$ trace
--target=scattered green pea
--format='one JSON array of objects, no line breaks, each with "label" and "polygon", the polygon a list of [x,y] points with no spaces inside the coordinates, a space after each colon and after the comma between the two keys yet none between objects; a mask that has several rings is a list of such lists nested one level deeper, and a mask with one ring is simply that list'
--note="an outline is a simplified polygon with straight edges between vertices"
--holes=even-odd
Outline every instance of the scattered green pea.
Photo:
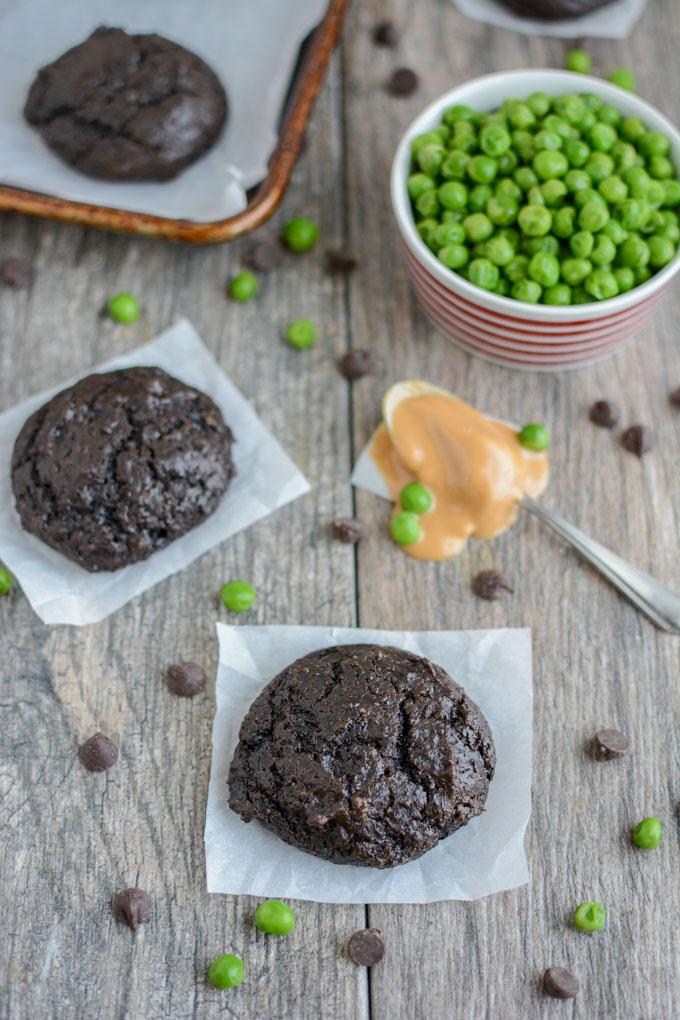
[{"label": "scattered green pea", "polygon": [[544,425],[536,423],[532,423],[524,426],[518,434],[518,442],[525,448],[535,452],[543,452],[550,446],[550,435],[548,430]]},{"label": "scattered green pea", "polygon": [[141,313],[140,305],[137,300],[131,293],[123,292],[110,298],[107,303],[107,311],[111,318],[122,324],[132,324],[138,319]]},{"label": "scattered green pea", "polygon": [[318,238],[318,228],[315,223],[306,218],[298,217],[289,221],[285,226],[282,233],[282,241],[290,250],[296,253],[302,253],[308,251],[315,245]]},{"label": "scattered green pea", "polygon": [[645,850],[653,850],[658,848],[662,840],[663,832],[663,825],[658,818],[651,816],[642,820],[635,826],[632,836],[633,843],[638,847]]},{"label": "scattered green pea", "polygon": [[288,327],[286,333],[286,339],[289,344],[297,349],[302,350],[309,348],[315,343],[316,337],[316,326],[310,319],[299,319],[292,322]]},{"label": "scattered green pea", "polygon": [[233,612],[240,613],[247,611],[253,604],[255,597],[255,591],[252,585],[248,582],[244,580],[234,580],[223,585],[220,590],[220,597],[226,608]]},{"label": "scattered green pea", "polygon": [[285,903],[277,899],[270,899],[259,904],[255,916],[255,925],[257,929],[267,934],[280,936],[289,934],[295,929],[296,918],[292,909]]},{"label": "scattered green pea", "polygon": [[244,968],[242,960],[233,954],[225,954],[215,958],[210,965],[208,971],[208,979],[211,985],[218,989],[226,989],[236,987],[244,981]]},{"label": "scattered green pea", "polygon": [[625,68],[621,67],[612,71],[608,76],[607,80],[612,83],[625,90],[631,92],[636,92],[637,86],[635,77],[631,71]]},{"label": "scattered green pea", "polygon": [[576,928],[581,931],[590,933],[602,930],[606,925],[606,908],[601,902],[593,901],[589,901],[580,904],[576,909],[573,916],[573,923]]},{"label": "scattered green pea", "polygon": [[392,517],[390,526],[391,536],[395,543],[402,545],[411,545],[417,542],[421,536],[421,527],[419,522],[418,515],[410,511],[403,510],[398,512]]},{"label": "scattered green pea", "polygon": [[0,566],[0,596],[7,595],[11,590],[13,583],[13,578],[9,571],[5,568]]},{"label": "scattered green pea", "polygon": [[582,49],[575,48],[568,51],[565,58],[565,66],[567,70],[578,73],[589,74],[592,67],[592,61],[590,55]]},{"label": "scattered green pea", "polygon": [[421,484],[414,482],[408,484],[402,488],[399,498],[403,510],[418,514],[423,514],[429,511],[433,502],[433,498],[431,493],[428,488]]},{"label": "scattered green pea", "polygon": [[257,278],[251,271],[243,271],[233,278],[230,283],[228,289],[228,293],[231,298],[237,302],[244,303],[252,299],[258,291],[259,287]]}]

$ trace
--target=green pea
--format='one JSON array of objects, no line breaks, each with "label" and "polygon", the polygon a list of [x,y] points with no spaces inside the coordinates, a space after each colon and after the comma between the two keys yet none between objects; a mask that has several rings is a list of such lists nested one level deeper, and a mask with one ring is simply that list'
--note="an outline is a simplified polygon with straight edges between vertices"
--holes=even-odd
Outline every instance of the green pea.
[{"label": "green pea", "polygon": [[665,194],[664,181],[662,180],[653,179],[650,182],[646,197],[646,201],[653,207],[660,207],[665,199]]},{"label": "green pea", "polygon": [[636,166],[637,154],[634,146],[627,142],[619,141],[610,149],[610,156],[614,161],[616,169],[620,171]]},{"label": "green pea", "polygon": [[652,850],[657,849],[662,840],[663,834],[663,825],[658,818],[652,816],[644,819],[635,826],[632,837],[633,843],[638,847],[645,850]]},{"label": "green pea", "polygon": [[635,276],[633,270],[628,267],[616,267],[613,271],[618,287],[619,293],[624,293],[632,289],[635,285]]},{"label": "green pea", "polygon": [[581,97],[586,107],[591,110],[598,112],[603,106],[603,101],[599,96],[593,93],[581,93]]},{"label": "green pea", "polygon": [[411,142],[411,150],[414,158],[417,158],[418,153],[425,145],[433,143],[440,143],[441,139],[438,133],[432,131],[430,132],[426,132],[414,137]]},{"label": "green pea", "polygon": [[447,109],[444,113],[443,118],[444,123],[450,126],[462,121],[465,122],[473,123],[477,120],[478,116],[477,112],[468,105],[464,104],[455,104]]},{"label": "green pea", "polygon": [[587,259],[592,251],[594,246],[594,239],[593,234],[589,231],[579,231],[570,238],[569,245],[572,255],[579,259]]},{"label": "green pea", "polygon": [[583,287],[572,287],[572,304],[575,305],[587,304],[591,302],[591,298],[590,297]]},{"label": "green pea", "polygon": [[571,207],[563,207],[554,214],[553,221],[553,232],[559,238],[565,240],[573,235],[575,222],[576,210]]},{"label": "green pea", "polygon": [[447,180],[465,180],[467,176],[467,165],[471,157],[465,151],[458,149],[449,152],[442,164],[440,171],[441,177]]},{"label": "green pea", "polygon": [[542,289],[540,285],[534,281],[527,279],[521,279],[513,284],[511,292],[513,299],[534,304],[541,302]]},{"label": "green pea", "polygon": [[497,285],[499,278],[499,269],[487,258],[476,258],[469,264],[469,278],[470,282],[481,288],[488,290],[494,290]]},{"label": "green pea", "polygon": [[294,321],[288,326],[285,337],[289,344],[299,350],[307,349],[315,343],[316,337],[316,326],[310,319],[299,319]]},{"label": "green pea", "polygon": [[609,212],[606,206],[603,202],[593,201],[588,201],[580,210],[578,220],[579,227],[592,233],[598,232],[605,226],[609,219]]},{"label": "green pea", "polygon": [[228,293],[231,298],[237,302],[244,303],[252,299],[256,294],[259,288],[259,284],[256,276],[251,271],[243,271],[235,276],[231,281],[228,288]]},{"label": "green pea", "polygon": [[498,230],[497,230],[494,236],[497,237],[506,239],[512,246],[515,251],[517,251],[521,238],[520,233],[513,227],[504,227]]},{"label": "green pea", "polygon": [[496,287],[494,292],[502,296],[510,296],[511,289],[510,284],[506,278],[501,277]]},{"label": "green pea", "polygon": [[538,151],[547,150],[557,150],[562,149],[565,141],[560,135],[542,128],[534,136],[534,143]]},{"label": "green pea", "polygon": [[603,229],[601,233],[608,238],[617,246],[621,244],[625,240],[628,235],[628,233],[617,220],[610,218],[610,219]]},{"label": "green pea", "polygon": [[465,209],[468,199],[468,188],[462,182],[456,181],[448,181],[439,187],[437,194],[442,208],[449,210],[459,211]]},{"label": "green pea", "polygon": [[410,175],[407,182],[407,188],[410,199],[414,201],[425,191],[430,190],[435,188],[435,181],[427,175],[421,172],[415,172]]},{"label": "green pea", "polygon": [[527,192],[533,187],[538,185],[538,178],[532,169],[527,166],[519,166],[513,175],[514,181],[523,192]]},{"label": "green pea", "polygon": [[213,960],[208,969],[208,980],[213,987],[220,989],[226,989],[236,987],[244,981],[244,967],[241,959],[232,954],[226,954],[217,957]]},{"label": "green pea", "polygon": [[414,482],[408,484],[402,488],[399,498],[403,510],[418,514],[422,514],[426,513],[431,509],[433,502],[433,498],[429,489],[418,483]]},{"label": "green pea", "polygon": [[620,132],[627,141],[632,142],[637,141],[647,132],[642,122],[637,117],[628,117],[623,120],[620,127]]},{"label": "green pea", "polygon": [[647,172],[641,167],[636,166],[627,169],[622,175],[623,179],[629,188],[630,194],[633,198],[644,198],[646,195],[651,182],[651,179]]},{"label": "green pea", "polygon": [[459,130],[464,127],[467,128],[467,124],[461,124],[456,126],[453,139],[449,147],[450,150],[456,150],[461,151],[471,156],[478,151],[478,145],[477,138],[471,130],[467,131]]},{"label": "green pea", "polygon": [[550,231],[552,224],[552,215],[550,211],[544,207],[539,205],[526,205],[520,211],[518,217],[519,227],[524,234],[531,237],[537,237],[545,235]]},{"label": "green pea", "polygon": [[558,282],[560,274],[560,266],[556,257],[545,252],[537,252],[530,260],[528,268],[528,277],[544,287],[552,287]]},{"label": "green pea", "polygon": [[292,909],[279,899],[270,899],[259,904],[255,915],[255,925],[258,930],[267,934],[280,936],[289,934],[295,929],[296,918]]},{"label": "green pea", "polygon": [[465,266],[469,262],[470,254],[468,249],[465,245],[458,243],[453,243],[445,246],[440,249],[437,254],[440,261],[449,268],[453,270],[458,270]]},{"label": "green pea", "polygon": [[536,153],[532,161],[533,168],[538,177],[543,181],[564,176],[569,168],[568,160],[565,154],[558,150],[545,149]]},{"label": "green pea", "polygon": [[493,195],[493,191],[489,185],[477,185],[470,190],[468,198],[468,208],[474,212],[483,212],[486,208],[487,204]]},{"label": "green pea", "polygon": [[564,178],[566,187],[570,193],[575,194],[591,188],[591,179],[585,171],[577,169],[573,169],[568,171]]},{"label": "green pea", "polygon": [[680,205],[680,180],[676,179],[671,180],[666,180],[663,182],[664,194],[664,198],[662,204],[664,208],[674,207]]},{"label": "green pea", "polygon": [[523,251],[530,257],[541,252],[557,257],[560,251],[560,243],[558,239],[550,234],[545,236],[536,238],[526,238],[522,244]]},{"label": "green pea", "polygon": [[504,238],[494,236],[484,245],[484,254],[494,265],[502,267],[508,265],[513,259],[515,255],[515,250],[510,242]]},{"label": "green pea", "polygon": [[592,67],[592,61],[590,55],[582,49],[575,48],[568,51],[565,58],[565,65],[566,69],[576,73],[580,73],[589,74]]},{"label": "green pea", "polygon": [[431,189],[422,191],[415,202],[415,207],[419,215],[426,218],[437,217],[441,211],[441,206],[437,191]]},{"label": "green pea", "polygon": [[640,285],[650,279],[652,274],[648,265],[644,265],[635,268],[633,271],[635,277],[636,285]]},{"label": "green pea", "polygon": [[503,174],[510,174],[518,165],[518,158],[514,151],[511,149],[501,155],[498,160],[499,172]]},{"label": "green pea", "polygon": [[555,114],[551,114],[546,116],[543,122],[543,128],[566,138],[571,137],[571,127],[567,121],[561,117]]},{"label": "green pea", "polygon": [[621,113],[613,106],[609,104],[604,104],[598,112],[598,117],[600,121],[607,126],[614,128],[623,120]]},{"label": "green pea", "polygon": [[564,95],[556,97],[553,105],[556,114],[564,119],[568,124],[573,125],[579,124],[586,110],[585,105],[580,97],[576,95]]},{"label": "green pea", "polygon": [[621,67],[612,71],[608,76],[607,80],[613,84],[625,90],[633,93],[637,91],[637,85],[635,77],[631,71],[625,68]]},{"label": "green pea", "polygon": [[524,426],[518,433],[518,442],[524,447],[534,452],[544,452],[550,445],[550,435],[548,430],[544,425],[536,423],[532,423]]},{"label": "green pea", "polygon": [[653,234],[658,232],[664,225],[662,214],[658,209],[654,209],[651,213],[644,226],[642,229],[642,234]]},{"label": "green pea", "polygon": [[567,306],[571,304],[571,288],[565,284],[557,284],[544,291],[543,298],[544,304],[559,306]]},{"label": "green pea", "polygon": [[255,597],[255,591],[251,584],[244,580],[234,580],[222,586],[220,590],[220,597],[226,608],[233,612],[239,613],[247,611],[253,604]]},{"label": "green pea", "polygon": [[579,123],[578,128],[582,136],[587,134],[597,121],[597,116],[595,112],[586,107]]},{"label": "green pea", "polygon": [[494,193],[497,197],[502,195],[512,199],[518,204],[524,195],[521,189],[510,177],[504,177],[496,180]]},{"label": "green pea", "polygon": [[519,254],[514,256],[512,260],[505,266],[504,271],[506,277],[512,284],[526,278],[527,274],[529,260],[527,256]]},{"label": "green pea", "polygon": [[520,159],[524,162],[530,161],[535,151],[534,139],[530,133],[526,131],[515,130],[511,134],[513,148]]},{"label": "green pea", "polygon": [[580,168],[585,165],[590,155],[590,149],[582,140],[570,138],[565,140],[564,145],[564,152],[571,167],[574,168]]},{"label": "green pea", "polygon": [[545,198],[540,185],[536,186],[531,188],[526,196],[526,201],[528,205],[545,206]]},{"label": "green pea", "polygon": [[551,179],[543,183],[540,187],[544,202],[546,206],[551,207],[559,205],[567,194],[567,188],[563,181],[558,179]]},{"label": "green pea", "polygon": [[646,216],[649,214],[649,209],[644,201],[634,198],[629,198],[620,203],[615,210],[615,215],[618,221],[624,229],[629,231],[638,229],[644,224]]},{"label": "green pea", "polygon": [[491,223],[500,226],[509,226],[516,221],[518,210],[518,204],[514,199],[506,195],[501,194],[491,197],[486,206],[486,213]]},{"label": "green pea", "polygon": [[611,157],[604,153],[600,152],[594,152],[589,158],[584,167],[584,170],[588,175],[594,184],[598,184],[613,174],[614,167],[614,163]]},{"label": "green pea", "polygon": [[667,179],[674,176],[674,168],[672,163],[667,157],[659,155],[653,155],[649,161],[649,172],[651,176],[656,179]]},{"label": "green pea", "polygon": [[641,153],[648,158],[655,156],[665,156],[669,152],[670,146],[670,140],[661,132],[652,130],[645,133],[638,141],[638,147]]},{"label": "green pea", "polygon": [[316,244],[318,237],[318,228],[316,224],[310,220],[302,217],[298,217],[289,221],[285,226],[282,233],[282,241],[290,250],[296,253],[303,253],[311,249]]},{"label": "green pea", "polygon": [[617,260],[621,265],[629,267],[633,269],[644,266],[649,262],[650,256],[649,245],[637,234],[631,232],[624,242],[619,246],[617,254]]},{"label": "green pea", "polygon": [[497,158],[503,155],[511,147],[511,137],[507,130],[496,124],[487,124],[480,133],[480,147],[485,154],[492,157]]},{"label": "green pea", "polygon": [[584,287],[588,294],[597,300],[604,300],[618,295],[618,286],[615,278],[611,271],[600,268],[593,270],[588,276],[584,282]]},{"label": "green pea", "polygon": [[438,251],[448,245],[455,244],[463,244],[466,238],[465,230],[461,223],[442,223],[435,229],[433,237],[433,250]]},{"label": "green pea", "polygon": [[593,149],[600,152],[606,153],[613,147],[617,140],[617,134],[613,127],[600,121],[593,126],[589,133],[588,140]]},{"label": "green pea", "polygon": [[561,275],[563,280],[570,286],[576,286],[582,283],[588,277],[592,270],[592,263],[586,258],[566,258],[561,265]]},{"label": "green pea", "polygon": [[477,243],[488,239],[493,233],[493,225],[488,217],[483,213],[479,212],[467,216],[463,221],[463,225],[467,238],[473,243]]},{"label": "green pea", "polygon": [[608,266],[613,262],[617,252],[615,244],[607,237],[601,233],[597,237],[596,242],[590,256],[591,262],[600,267]]},{"label": "green pea", "polygon": [[538,91],[531,94],[528,98],[526,102],[536,117],[540,118],[544,117],[549,113],[551,106],[551,99],[546,93]]},{"label": "green pea", "polygon": [[123,292],[110,298],[107,303],[107,310],[110,317],[121,324],[132,324],[138,319],[141,313],[140,305],[136,299],[131,293]]},{"label": "green pea", "polygon": [[434,234],[439,225],[438,221],[433,218],[427,218],[418,222],[417,226],[417,230],[425,244],[430,247],[434,247]]},{"label": "green pea", "polygon": [[599,191],[608,203],[614,205],[626,199],[628,194],[628,188],[622,179],[616,175],[612,175],[601,181],[598,186]]},{"label": "green pea", "polygon": [[419,150],[416,158],[418,165],[423,172],[431,177],[436,178],[446,157],[447,152],[443,145],[433,142],[424,146]]},{"label": "green pea", "polygon": [[666,265],[673,260],[676,252],[676,245],[668,238],[657,235],[652,235],[647,242],[650,254],[649,260],[649,264],[655,268],[660,268]]},{"label": "green pea", "polygon": [[11,590],[13,583],[13,578],[9,571],[0,565],[0,596],[7,595]]},{"label": "green pea", "polygon": [[467,173],[471,180],[478,184],[490,184],[495,178],[498,172],[498,165],[497,161],[489,156],[483,155],[478,155],[471,158],[467,165]]},{"label": "green pea", "polygon": [[415,513],[403,510],[398,512],[392,517],[390,527],[391,536],[394,542],[401,545],[411,545],[415,543],[420,539],[422,532],[418,517]]},{"label": "green pea", "polygon": [[510,124],[517,129],[523,130],[535,124],[536,118],[530,106],[518,100],[511,100],[508,104],[507,113],[507,117]]},{"label": "green pea", "polygon": [[606,908],[601,902],[593,901],[581,903],[576,909],[573,916],[573,924],[580,931],[592,933],[603,929],[606,925]]},{"label": "green pea", "polygon": [[451,132],[450,128],[444,124],[440,124],[432,133],[435,137],[435,139],[440,141],[443,145],[447,144],[450,138]]}]

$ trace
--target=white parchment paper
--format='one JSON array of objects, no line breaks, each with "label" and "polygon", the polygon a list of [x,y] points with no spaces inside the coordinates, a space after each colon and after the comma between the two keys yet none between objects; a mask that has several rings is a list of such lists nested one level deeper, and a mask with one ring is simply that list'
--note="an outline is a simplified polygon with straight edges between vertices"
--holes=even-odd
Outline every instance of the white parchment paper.
[{"label": "white parchment paper", "polygon": [[[224,372],[188,321],[181,321],[148,344],[86,371],[0,415],[0,559],[17,579],[36,613],[45,623],[83,625],[98,622],[141,593],[176,572],[225,539],[308,491],[308,482]],[[217,403],[236,438],[233,453],[237,474],[215,512],[206,521],[147,560],[114,572],[91,574],[22,529],[11,490],[10,467],[14,441],[26,419],[50,397],[87,374],[134,366],[158,366],[172,375],[204,391]]]},{"label": "white parchment paper", "polygon": [[645,7],[646,0],[616,0],[602,8],[580,17],[553,22],[548,20],[520,17],[499,0],[452,0],[458,10],[469,18],[529,35],[571,38],[586,36],[619,39],[626,38]]},{"label": "white parchment paper", "polygon": [[[278,136],[278,120],[302,40],[322,18],[327,0],[249,0],[245,3],[203,0],[199,4],[177,0],[59,0],[0,0],[0,181],[67,199],[199,222],[220,219],[240,211],[246,204],[245,190],[263,179]],[[230,111],[225,131],[212,150],[172,182],[114,183],[94,180],[78,173],[51,153],[37,132],[26,123],[21,112],[37,70],[83,40],[101,24],[138,33],[159,33],[195,52],[211,66],[227,91]]]},{"label": "white parchment paper", "polygon": [[[529,630],[406,632],[341,628],[282,626],[231,626],[217,624],[219,651],[212,761],[205,834],[208,892],[246,894],[346,903],[385,902],[413,903],[455,899],[468,900],[520,886],[529,880],[524,847],[524,835],[531,811],[532,690],[531,639]],[[331,863],[291,847],[254,821],[245,824],[228,806],[227,776],[242,721],[252,701],[280,670],[297,658],[319,648],[358,642],[394,645],[428,657],[448,671],[479,705],[489,721],[497,751],[497,770],[490,787],[486,811],[418,860],[386,871]]]}]

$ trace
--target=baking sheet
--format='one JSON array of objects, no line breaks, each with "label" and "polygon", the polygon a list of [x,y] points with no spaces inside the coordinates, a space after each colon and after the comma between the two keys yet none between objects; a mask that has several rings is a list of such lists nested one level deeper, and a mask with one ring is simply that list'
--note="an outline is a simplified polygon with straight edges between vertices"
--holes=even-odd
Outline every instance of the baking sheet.
[{"label": "baking sheet", "polygon": [[[521,886],[529,880],[523,840],[531,808],[532,700],[531,635],[528,629],[427,632],[405,632],[343,628],[282,626],[231,626],[217,624],[219,651],[211,774],[205,828],[205,840],[208,892],[246,894],[342,903],[421,903],[455,899],[468,900]],[[333,864],[289,846],[255,821],[244,823],[228,806],[227,772],[237,743],[240,724],[252,701],[272,678],[290,662],[318,648],[359,642],[394,645],[425,656],[444,667],[480,706],[491,726],[497,753],[497,768],[490,789],[485,812],[418,860],[387,870]]]},{"label": "baking sheet", "polygon": [[[107,0],[0,0],[0,180],[4,183],[68,199],[173,218],[203,222],[225,218],[242,210],[246,204],[246,190],[266,177],[268,160],[277,142],[279,117],[303,38],[322,20],[327,0],[250,0],[246,4],[213,0],[203,0],[199,6],[174,0],[119,0],[114,4]],[[84,39],[101,24],[139,33],[157,32],[197,53],[214,69],[228,93],[230,112],[225,131],[211,151],[171,182],[115,183],[94,180],[78,173],[51,153],[37,132],[24,121],[22,113],[27,93],[38,70]]]},{"label": "baking sheet", "polygon": [[616,0],[602,8],[584,16],[555,22],[545,20],[522,17],[514,13],[500,0],[452,0],[458,10],[469,18],[529,35],[575,38],[585,36],[622,39],[627,37],[644,9],[647,0]]},{"label": "baking sheet", "polygon": [[[189,322],[181,321],[148,344],[86,371],[24,402],[0,415],[0,560],[13,573],[34,610],[46,624],[86,625],[104,619],[131,599],[176,572],[224,540],[309,490],[308,482],[213,357]],[[232,453],[237,473],[215,512],[206,521],[147,560],[114,572],[91,574],[22,529],[11,489],[10,467],[14,441],[27,418],[50,397],[87,374],[138,365],[156,366],[209,394],[217,404],[236,437]]]}]

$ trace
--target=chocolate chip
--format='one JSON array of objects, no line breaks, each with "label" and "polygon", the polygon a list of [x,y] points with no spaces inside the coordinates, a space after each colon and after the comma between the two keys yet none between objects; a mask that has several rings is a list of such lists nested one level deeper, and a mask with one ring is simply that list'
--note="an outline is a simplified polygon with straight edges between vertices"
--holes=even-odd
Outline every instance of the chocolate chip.
[{"label": "chocolate chip", "polygon": [[33,272],[32,268],[25,260],[15,257],[9,257],[2,262],[1,275],[2,283],[6,286],[15,289],[19,289],[29,286],[33,280]]},{"label": "chocolate chip", "polygon": [[128,888],[116,894],[112,900],[112,909],[116,919],[126,923],[135,933],[141,924],[150,920],[153,904],[150,895],[143,890],[136,888]]},{"label": "chocolate chip", "polygon": [[348,953],[352,961],[357,965],[370,967],[381,961],[385,952],[385,946],[381,931],[377,929],[365,929],[354,932],[348,943]]},{"label": "chocolate chip", "polygon": [[326,265],[327,271],[331,274],[342,274],[353,271],[357,266],[358,262],[355,256],[345,250],[339,249],[327,249],[325,253]]},{"label": "chocolate chip", "polygon": [[655,441],[655,435],[651,428],[645,425],[635,424],[626,429],[621,436],[621,444],[625,450],[634,454],[638,457],[642,457],[646,453],[653,448]]},{"label": "chocolate chip", "polygon": [[341,518],[331,521],[331,529],[333,537],[344,543],[351,544],[355,544],[365,535],[365,526],[361,521],[355,518]]},{"label": "chocolate chip", "polygon": [[472,585],[472,591],[479,597],[491,601],[499,599],[504,592],[513,593],[514,590],[508,577],[501,572],[494,570],[486,570],[477,574],[473,580]]},{"label": "chocolate chip", "polygon": [[168,688],[175,694],[181,697],[191,698],[203,690],[207,681],[206,673],[199,664],[192,662],[182,662],[169,666],[166,676]]},{"label": "chocolate chip", "polygon": [[364,349],[353,349],[349,351],[339,360],[338,365],[339,370],[345,379],[352,381],[359,379],[367,375],[374,374],[377,370],[377,364],[371,353]]},{"label": "chocolate chip", "polygon": [[393,22],[386,20],[376,24],[373,30],[373,40],[376,45],[391,48],[396,48],[399,43],[399,34],[397,29]]},{"label": "chocolate chip", "polygon": [[263,238],[253,243],[244,256],[244,261],[249,268],[257,272],[269,272],[277,268],[281,263],[284,257],[284,250],[277,240],[270,238]]},{"label": "chocolate chip", "polygon": [[118,748],[103,732],[97,732],[78,747],[78,756],[81,763],[88,771],[99,772],[106,771],[114,765],[118,758]]},{"label": "chocolate chip", "polygon": [[589,418],[592,423],[600,427],[611,429],[617,424],[620,414],[618,407],[614,404],[606,400],[598,400],[592,404],[589,410]]},{"label": "chocolate chip", "polygon": [[387,92],[394,97],[409,97],[416,91],[419,85],[419,80],[417,74],[410,68],[403,67],[395,70],[387,81],[386,86]]},{"label": "chocolate chip", "polygon": [[669,399],[672,404],[680,407],[680,387],[679,387],[669,393]]},{"label": "chocolate chip", "polygon": [[558,999],[567,999],[574,998],[580,990],[580,981],[574,974],[565,968],[557,967],[548,967],[544,973],[543,978],[543,987],[546,994],[551,997]]},{"label": "chocolate chip", "polygon": [[614,729],[605,728],[597,731],[593,739],[593,747],[597,756],[604,760],[618,758],[626,754],[630,749],[630,741],[628,737],[621,732]]}]

